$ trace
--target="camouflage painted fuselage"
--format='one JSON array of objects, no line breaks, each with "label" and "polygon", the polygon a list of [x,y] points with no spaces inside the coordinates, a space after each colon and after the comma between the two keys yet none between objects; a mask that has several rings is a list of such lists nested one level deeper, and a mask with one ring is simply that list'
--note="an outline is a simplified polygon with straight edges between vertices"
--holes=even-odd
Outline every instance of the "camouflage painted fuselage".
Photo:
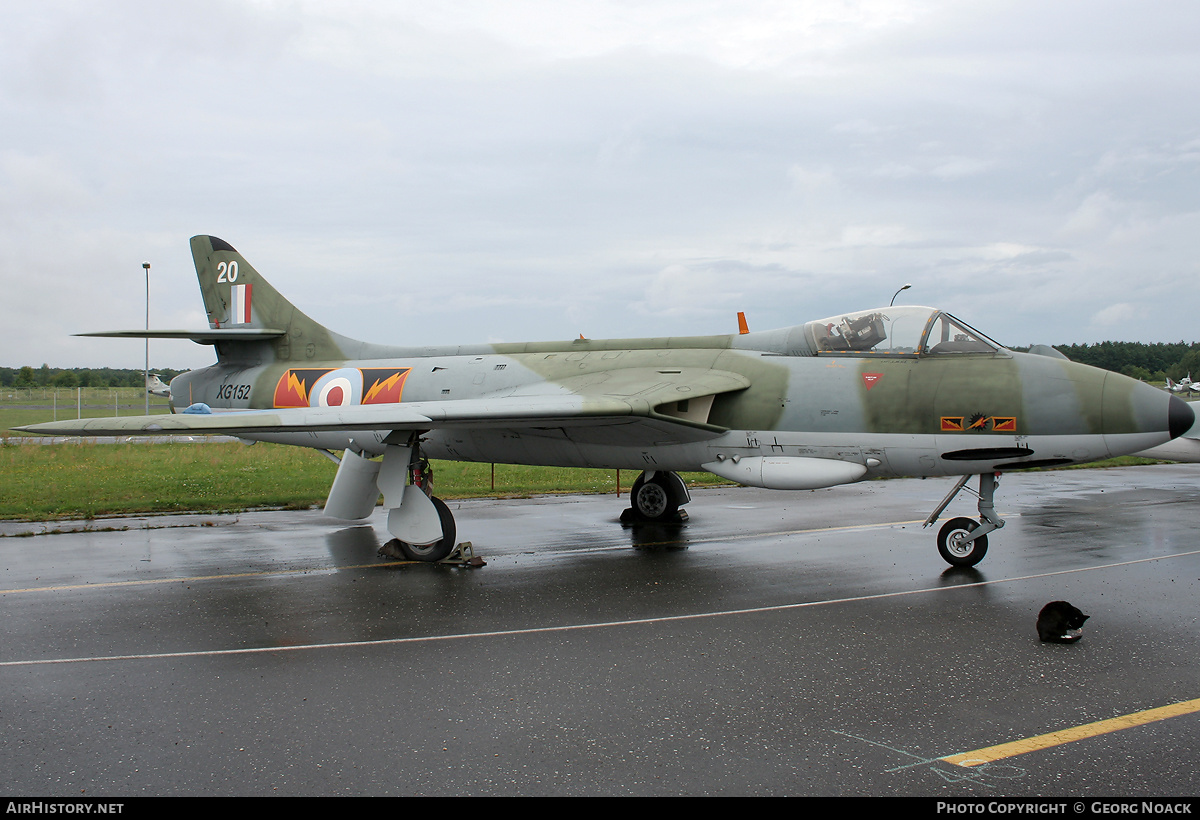
[{"label": "camouflage painted fuselage", "polygon": [[[609,428],[487,425],[429,431],[424,449],[431,457],[455,460],[634,469],[698,470],[718,457],[789,456],[825,458],[865,464],[869,475],[945,475],[1095,460],[1144,449],[1169,439],[1171,397],[1132,379],[1061,359],[1013,352],[891,355],[796,355],[792,329],[735,336],[591,341],[422,349],[371,350],[382,357],[317,360],[294,356],[304,345],[259,343],[261,364],[232,361],[182,375],[171,384],[177,404],[204,402],[215,411],[279,407],[289,382],[308,388],[296,401],[323,407],[320,380],[365,373],[357,402],[370,389],[370,378],[403,372],[402,402],[439,402],[466,398],[508,400],[554,394],[634,400],[646,393],[660,400],[649,412],[666,422],[690,426],[694,441],[656,440],[652,429],[639,436],[612,436]],[[246,437],[338,450],[348,446],[378,454],[389,429],[370,432],[257,434]],[[742,376],[748,386],[697,399],[694,374],[705,370]],[[355,400],[353,389],[332,395],[335,403]]]}]

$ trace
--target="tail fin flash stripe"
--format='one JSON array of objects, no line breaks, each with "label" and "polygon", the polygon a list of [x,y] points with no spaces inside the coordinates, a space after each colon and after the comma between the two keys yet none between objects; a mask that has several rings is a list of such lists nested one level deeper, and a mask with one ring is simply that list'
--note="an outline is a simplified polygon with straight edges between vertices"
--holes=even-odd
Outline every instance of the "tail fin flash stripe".
[{"label": "tail fin flash stripe", "polygon": [[231,299],[230,324],[250,324],[251,318],[252,284],[231,285]]}]

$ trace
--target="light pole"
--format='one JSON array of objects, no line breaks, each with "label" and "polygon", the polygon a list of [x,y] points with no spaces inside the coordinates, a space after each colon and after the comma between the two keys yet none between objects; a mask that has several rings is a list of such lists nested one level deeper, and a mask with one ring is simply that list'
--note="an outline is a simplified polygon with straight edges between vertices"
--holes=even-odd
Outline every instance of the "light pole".
[{"label": "light pole", "polygon": [[[151,265],[149,261],[145,261],[141,264],[145,271],[146,283],[146,326],[147,336],[145,340],[145,363],[143,387],[146,388],[148,384],[148,347],[149,337],[148,333],[149,329],[149,273]],[[147,388],[145,392],[145,415],[149,415],[149,392]]]},{"label": "light pole", "polygon": [[912,287],[912,284],[905,284],[894,294],[888,306],[894,306],[894,302],[899,293]]}]

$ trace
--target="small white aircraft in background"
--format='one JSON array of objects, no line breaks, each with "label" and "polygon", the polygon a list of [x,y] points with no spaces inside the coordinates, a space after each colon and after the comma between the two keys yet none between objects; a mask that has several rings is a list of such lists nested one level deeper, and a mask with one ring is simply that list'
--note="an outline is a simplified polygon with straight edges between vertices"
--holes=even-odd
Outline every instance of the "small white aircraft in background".
[{"label": "small white aircraft in background", "polygon": [[146,389],[149,394],[164,398],[171,399],[171,391],[169,385],[163,382],[159,374],[150,374],[146,379]]},{"label": "small white aircraft in background", "polygon": [[1166,383],[1167,389],[1171,392],[1175,393],[1186,392],[1190,394],[1194,392],[1200,392],[1200,383],[1194,382],[1190,377],[1190,373],[1178,382],[1174,382],[1168,377]]}]

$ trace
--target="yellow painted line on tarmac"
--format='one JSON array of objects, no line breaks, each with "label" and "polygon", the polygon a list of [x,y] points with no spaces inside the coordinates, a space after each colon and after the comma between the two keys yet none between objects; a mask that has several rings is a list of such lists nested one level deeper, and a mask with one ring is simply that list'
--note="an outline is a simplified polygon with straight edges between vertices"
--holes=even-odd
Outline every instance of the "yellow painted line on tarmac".
[{"label": "yellow painted line on tarmac", "polygon": [[963,767],[972,767],[1117,731],[1200,711],[1200,698],[1198,698],[1083,725],[1034,737],[940,758],[943,761]]}]

